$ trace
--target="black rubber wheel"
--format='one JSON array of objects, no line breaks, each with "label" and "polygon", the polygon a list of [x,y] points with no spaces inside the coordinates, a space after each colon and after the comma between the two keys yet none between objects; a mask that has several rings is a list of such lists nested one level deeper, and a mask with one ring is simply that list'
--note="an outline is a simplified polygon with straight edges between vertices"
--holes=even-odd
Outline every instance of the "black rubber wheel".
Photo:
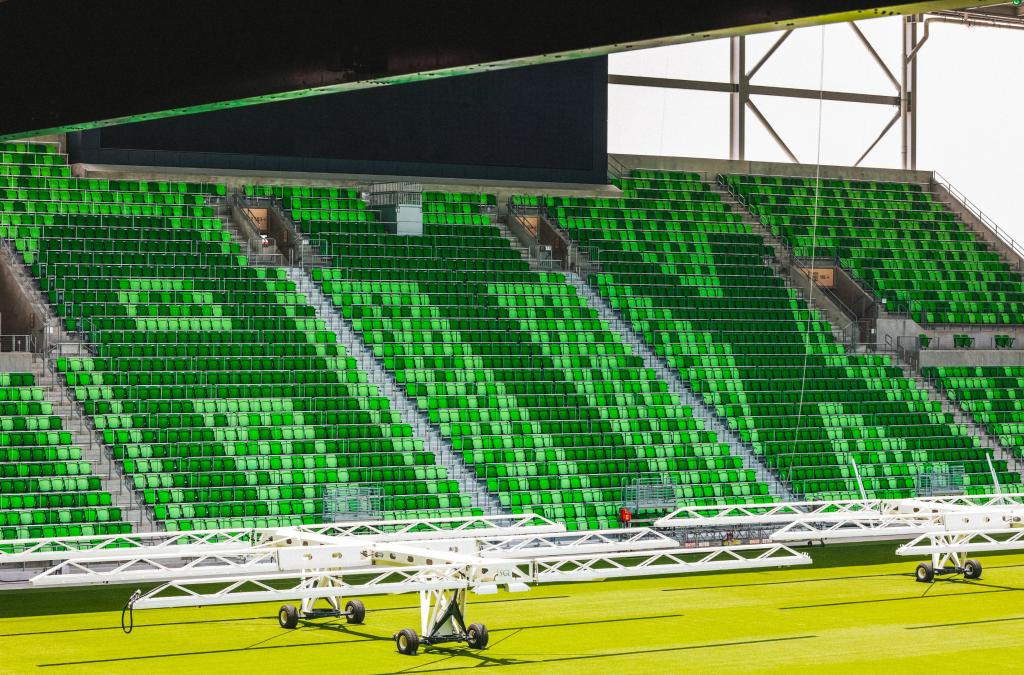
[{"label": "black rubber wheel", "polygon": [[468,646],[474,649],[483,649],[487,646],[489,639],[489,634],[484,624],[474,623],[468,627],[467,634],[467,642]]},{"label": "black rubber wheel", "polygon": [[982,565],[977,559],[969,559],[964,562],[963,573],[965,579],[979,579],[982,574]]},{"label": "black rubber wheel", "polygon": [[413,629],[407,628],[398,632],[395,636],[396,645],[399,653],[406,655],[416,655],[419,644],[419,637]]},{"label": "black rubber wheel", "polygon": [[930,563],[920,563],[916,569],[915,576],[917,581],[923,583],[931,583],[934,579],[935,575],[933,567]]},{"label": "black rubber wheel", "polygon": [[286,604],[287,605],[282,605],[279,611],[279,622],[281,627],[287,629],[293,629],[297,627],[299,618],[298,610],[295,606]]},{"label": "black rubber wheel", "polygon": [[345,604],[345,609],[348,614],[347,618],[347,622],[351,624],[362,624],[364,620],[366,611],[363,603],[359,600],[350,600]]}]

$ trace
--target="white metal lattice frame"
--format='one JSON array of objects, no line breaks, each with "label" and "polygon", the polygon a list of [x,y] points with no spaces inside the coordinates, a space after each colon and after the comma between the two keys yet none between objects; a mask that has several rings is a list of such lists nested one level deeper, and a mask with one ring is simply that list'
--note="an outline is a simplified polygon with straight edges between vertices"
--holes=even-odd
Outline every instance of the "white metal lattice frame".
[{"label": "white metal lattice frame", "polygon": [[[729,132],[730,160],[746,160],[747,111],[756,119],[779,148],[794,163],[801,162],[751,97],[761,96],[832,101],[891,106],[894,112],[874,139],[852,165],[859,166],[899,121],[901,162],[904,169],[916,169],[917,109],[917,57],[928,37],[928,24],[932,21],[949,21],[945,18],[910,15],[902,18],[902,37],[897,76],[855,22],[848,22],[850,29],[892,87],[891,93],[869,93],[754,84],[753,78],[792,34],[793,29],[784,30],[754,66],[748,68],[746,39],[743,35],[730,37],[730,77],[728,82],[615,74],[608,74],[607,84],[728,93],[730,98],[730,121]],[[923,25],[924,33],[919,38],[918,25]]]},{"label": "white metal lattice frame", "polygon": [[968,531],[939,531],[923,534],[898,548],[897,554],[903,556],[929,556],[934,569],[963,568],[968,554],[982,552],[1010,552],[1024,550],[1024,529],[1016,528]]},{"label": "white metal lattice frame", "polygon": [[657,528],[703,528],[760,525],[784,525],[797,522],[814,523],[881,520],[892,515],[910,519],[923,518],[930,514],[941,513],[973,507],[1005,509],[1024,506],[1024,493],[1005,493],[1007,494],[937,496],[890,500],[856,500],[783,502],[768,504],[747,504],[681,508],[668,514],[654,523]]},{"label": "white metal lattice frame", "polygon": [[411,519],[340,523],[282,528],[228,529],[107,535],[88,535],[69,537],[8,540],[0,543],[0,566],[90,558],[122,557],[127,550],[188,552],[191,547],[200,547],[203,553],[212,552],[217,545],[224,550],[233,550],[251,545],[284,530],[312,534],[372,536],[379,540],[405,540],[451,538],[462,537],[468,532],[502,534],[506,532],[521,532],[527,527],[532,532],[563,532],[566,528],[538,514],[458,517],[431,519]]},{"label": "white metal lattice frame", "polygon": [[752,569],[807,564],[811,562],[810,557],[780,544],[768,545],[745,545],[693,548],[679,548],[642,554],[636,552],[601,554],[586,556],[565,555],[535,559],[532,576],[535,583],[590,581],[598,579],[660,575],[673,575],[702,572]]},{"label": "white metal lattice frame", "polygon": [[253,603],[258,602],[287,602],[296,600],[391,594],[447,589],[469,588],[469,582],[459,569],[442,566],[413,566],[401,568],[374,567],[369,566],[336,572],[315,571],[271,574],[248,577],[229,578],[209,577],[167,582],[142,595],[134,604],[134,609],[143,609]]},{"label": "white metal lattice frame", "polygon": [[55,563],[31,580],[35,586],[73,586],[114,583],[158,583],[156,588],[133,599],[135,609],[300,600],[303,614],[313,612],[314,603],[324,598],[337,613],[344,597],[415,592],[420,594],[424,634],[432,636],[465,630],[461,620],[451,623],[451,608],[465,609],[465,592],[496,593],[501,585],[512,591],[527,590],[530,584],[789,566],[809,563],[811,558],[779,544],[685,548],[669,535],[647,528],[575,532],[537,516],[499,516],[488,517],[330,524],[314,526],[215,531],[116,538],[88,538],[67,542],[22,542],[0,562],[0,566],[30,561]]}]

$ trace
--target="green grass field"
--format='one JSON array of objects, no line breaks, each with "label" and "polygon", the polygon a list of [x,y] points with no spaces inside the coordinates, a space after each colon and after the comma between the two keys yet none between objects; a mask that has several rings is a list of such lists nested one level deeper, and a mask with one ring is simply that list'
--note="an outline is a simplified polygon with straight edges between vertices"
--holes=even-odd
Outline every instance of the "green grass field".
[{"label": "green grass field", "polygon": [[135,632],[127,636],[120,630],[120,610],[128,591],[122,588],[71,589],[60,591],[10,591],[0,594],[0,673],[287,673],[291,672],[430,673],[481,668],[506,673],[656,673],[684,670],[690,672],[792,672],[809,667],[817,671],[860,673],[1019,670],[1024,654],[1018,635],[1024,623],[1024,589],[1024,556],[981,556],[985,571],[981,581],[944,580],[928,586],[916,583],[910,574],[917,560],[893,558],[894,543],[810,550],[816,565],[792,569],[535,587],[529,593],[474,597],[468,609],[469,620],[487,623],[491,636],[490,648],[478,652],[454,644],[422,649],[416,657],[398,655],[390,635],[402,627],[419,627],[419,610],[415,595],[365,598],[368,611],[365,625],[348,627],[344,620],[303,623],[293,632],[278,627],[275,604],[137,611]]}]

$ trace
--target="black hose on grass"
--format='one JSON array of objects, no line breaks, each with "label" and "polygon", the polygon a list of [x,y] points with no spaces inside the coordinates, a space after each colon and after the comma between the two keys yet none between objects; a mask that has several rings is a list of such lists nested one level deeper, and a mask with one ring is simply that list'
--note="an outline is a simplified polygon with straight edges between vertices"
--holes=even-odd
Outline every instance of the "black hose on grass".
[{"label": "black hose on grass", "polygon": [[[133,612],[134,604],[141,596],[141,590],[136,590],[129,598],[122,610],[121,619],[121,627],[124,633],[129,635],[132,631],[134,626],[134,621]],[[125,618],[127,612],[128,620],[126,623]]]}]

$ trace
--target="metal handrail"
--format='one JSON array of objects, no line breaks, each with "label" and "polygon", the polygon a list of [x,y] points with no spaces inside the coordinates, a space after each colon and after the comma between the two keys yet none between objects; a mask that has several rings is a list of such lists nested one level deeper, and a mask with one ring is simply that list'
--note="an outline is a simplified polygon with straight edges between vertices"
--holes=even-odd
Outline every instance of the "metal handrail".
[{"label": "metal handrail", "polygon": [[28,334],[2,334],[0,337],[0,353],[7,352],[25,352],[38,353],[36,335]]},{"label": "metal handrail", "polygon": [[369,188],[368,205],[378,207],[389,205],[422,205],[423,186],[417,183],[405,182],[387,182],[383,183],[372,183]]},{"label": "metal handrail", "polygon": [[[790,256],[789,263],[806,276],[803,268],[816,266],[818,260],[824,260],[829,264],[844,271],[848,277],[877,299],[874,304],[885,304],[880,293],[873,288],[870,283],[865,280],[861,280],[851,274],[842,266],[840,258],[824,256],[812,258],[808,258],[794,255],[791,248],[786,247],[786,251]],[[846,304],[834,293],[828,292],[828,298],[849,315],[856,318],[859,314]],[[897,311],[889,313],[897,315]]]},{"label": "metal handrail", "polygon": [[1024,246],[1019,243],[989,217],[947,179],[935,170],[932,175],[935,182],[945,188],[950,195],[966,208],[989,230],[1000,240],[1014,251],[1020,258],[1024,259]]},{"label": "metal handrail", "polygon": [[239,231],[246,243],[246,254],[250,259],[263,260],[280,258],[284,261],[285,257],[279,248],[276,239],[262,234],[252,216],[249,207],[243,204],[239,193],[235,192],[229,195],[227,203],[232,215],[232,219],[237,223]]},{"label": "metal handrail", "polygon": [[[791,179],[816,179],[822,181],[846,181],[854,183],[861,183],[882,182],[921,186],[922,188],[927,187],[927,183],[918,182],[913,180],[902,180],[898,179],[888,180],[880,180],[848,179],[824,176],[791,174],[793,175],[784,175],[776,173],[738,173],[734,174],[718,174],[719,176],[728,175],[733,175],[743,177],[761,177]],[[875,190],[885,192],[891,192],[894,190]],[[801,165],[789,165],[795,167],[797,167]],[[809,170],[814,166],[809,165]]]},{"label": "metal handrail", "polygon": [[[555,261],[551,254],[550,247],[542,244],[537,240],[537,234],[524,224],[525,212],[530,212],[539,220],[539,206],[525,206],[513,204],[510,197],[507,208],[506,226],[519,242],[527,248],[530,257],[538,265],[549,271],[553,270]],[[545,255],[541,255],[542,251]]]},{"label": "metal handrail", "polygon": [[612,155],[608,153],[607,158],[607,174],[610,179],[620,179],[629,175],[630,169]]},{"label": "metal handrail", "polygon": [[291,267],[300,266],[304,269],[329,266],[325,261],[330,259],[323,255],[302,231],[299,225],[282,206],[279,199],[275,197],[257,196],[247,196],[242,193],[235,193],[235,203],[243,213],[255,203],[260,208],[269,208],[286,226],[286,230],[290,229],[293,241],[285,250],[277,249],[287,259],[287,266]]},{"label": "metal handrail", "polygon": [[[867,281],[849,273],[848,276],[866,292],[878,299],[878,303],[886,312],[895,317],[910,318],[909,308],[904,312],[890,309],[884,296],[880,293]],[[743,207],[748,207],[741,195],[725,182],[723,174],[718,174],[717,179],[720,185],[726,189]],[[792,246],[789,241],[781,237],[777,237],[783,249],[790,257],[790,261],[797,261],[802,258],[795,254]],[[845,270],[839,257],[835,257],[831,259],[836,267]],[[766,227],[759,217],[751,211],[751,215],[758,220],[762,227]]]},{"label": "metal handrail", "polygon": [[570,271],[585,277],[601,271],[600,265],[594,260],[592,247],[584,248],[563,230],[557,219],[552,216],[546,206],[538,207],[538,217],[544,221],[552,232],[563,241],[566,247],[566,255],[563,262],[566,270]]},{"label": "metal handrail", "polygon": [[723,188],[741,205],[748,210],[748,212],[760,222],[760,218],[750,211],[746,200],[731,184],[726,181],[726,174],[716,174],[716,182]]},{"label": "metal handrail", "polygon": [[260,234],[259,229],[252,217],[249,206],[245,204],[239,193],[235,192],[230,195],[228,205],[233,209],[238,211],[242,217],[243,224],[249,231],[244,233],[251,239]]},{"label": "metal handrail", "polygon": [[[957,345],[958,334],[944,333],[922,333],[928,337],[928,347],[920,347],[920,336],[903,336],[896,338],[898,342],[902,340],[912,345],[914,350],[934,351],[939,350],[954,350],[958,351],[985,350],[1019,351],[1024,348],[1024,343],[1019,344],[1016,336],[1009,334],[986,333],[979,335],[967,332],[963,334],[971,338],[970,345]],[[943,329],[952,329],[949,325],[943,324]],[[967,331],[975,327],[970,326],[963,329]],[[998,343],[1002,341],[1002,346]]]},{"label": "metal handrail", "polygon": [[[903,315],[897,311],[890,312],[886,306],[887,304],[883,296],[869,283],[865,280],[860,279],[847,272],[847,276],[860,286],[866,292],[878,300],[877,305],[882,305],[891,315],[910,317],[909,311]],[[730,193],[737,202],[749,209],[742,197],[732,186],[726,182],[724,174],[717,174],[717,182]],[[793,248],[785,238],[777,237],[783,249],[789,257],[789,263],[797,262],[797,268],[803,258],[795,255]],[[833,293],[829,293],[829,299],[835,303],[850,316],[857,317],[856,313],[844,303]],[[830,259],[835,267],[845,270],[840,259],[838,257]],[[751,215],[758,220],[762,227],[766,227],[758,216],[751,211]],[[844,335],[851,324],[860,322],[855,320],[842,329]]]},{"label": "metal handrail", "polygon": [[[819,287],[819,296],[824,296],[842,312],[847,319],[845,325],[839,326],[830,320],[829,323],[839,330],[843,338],[843,343],[853,348],[860,344],[860,329],[861,321],[855,312],[836,295],[823,287]],[[806,283],[817,285],[813,278],[799,265],[791,265],[790,269],[794,270],[808,281]],[[809,293],[807,303],[809,309],[815,309],[814,298]],[[855,326],[857,327],[856,333],[851,328]]]},{"label": "metal handrail", "polygon": [[[876,229],[905,229],[893,224],[905,220],[914,220],[918,214],[928,214],[947,213],[952,217],[947,221],[933,221],[951,225],[957,224],[955,218],[956,214],[950,211],[934,211],[907,209],[890,209],[899,215],[892,217],[868,213],[854,214],[844,213],[840,214],[830,213],[834,210],[870,212],[868,211],[884,211],[888,209],[868,207],[843,207],[819,204],[817,219],[829,223],[848,223],[851,218],[871,222]],[[769,204],[772,216],[785,216],[810,219],[806,206],[777,204]],[[794,220],[793,225],[805,224]],[[751,207],[757,207],[758,203],[752,203]],[[861,227],[859,224],[853,227]]]}]

